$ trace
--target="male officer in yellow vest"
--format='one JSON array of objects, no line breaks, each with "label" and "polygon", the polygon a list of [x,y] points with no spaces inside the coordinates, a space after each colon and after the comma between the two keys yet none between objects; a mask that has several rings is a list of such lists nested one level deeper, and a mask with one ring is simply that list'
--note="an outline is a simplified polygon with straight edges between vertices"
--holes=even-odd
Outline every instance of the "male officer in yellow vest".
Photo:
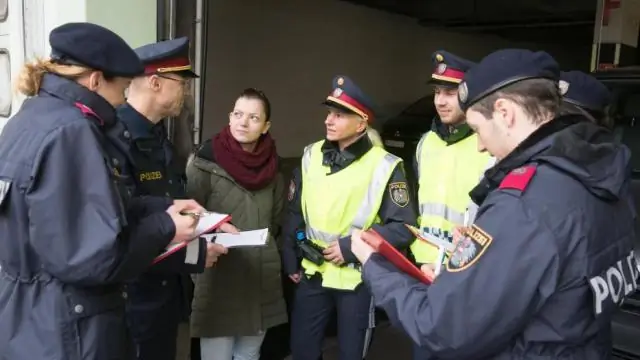
[{"label": "male officer in yellow vest", "polygon": [[[374,117],[371,103],[355,83],[345,76],[337,76],[333,82],[333,90],[324,103],[329,109],[325,122],[327,138],[306,147],[302,158],[300,176],[294,176],[289,188],[289,208],[283,231],[285,238],[283,257],[285,271],[294,282],[298,283],[293,305],[291,337],[292,356],[296,360],[316,360],[320,358],[325,329],[333,310],[337,310],[338,337],[341,360],[363,360],[369,345],[373,324],[374,309],[370,292],[362,285],[360,265],[350,249],[352,230],[374,228],[397,248],[407,248],[412,238],[403,223],[414,224],[417,216],[400,158],[388,153],[381,147],[373,145],[367,134],[367,127]],[[301,260],[296,256],[300,242],[311,241],[320,251],[319,265],[311,261],[303,255]]]},{"label": "male officer in yellow vest", "polygon": [[[443,240],[452,241],[454,227],[464,225],[465,219],[468,223],[469,214],[465,215],[470,204],[475,208],[471,202],[468,193],[480,180],[484,171],[494,163],[489,153],[477,151],[477,137],[465,122],[465,116],[458,104],[458,86],[467,70],[475,64],[443,50],[435,52],[432,57],[434,67],[430,82],[434,85],[434,102],[438,115],[433,122],[432,130],[424,134],[417,146],[415,167],[418,178],[418,199],[420,216],[419,225],[422,231],[436,236]],[[438,261],[438,249],[420,240],[415,240],[411,246],[411,251],[417,263],[423,265],[423,270],[428,273],[433,271],[434,264]]]}]

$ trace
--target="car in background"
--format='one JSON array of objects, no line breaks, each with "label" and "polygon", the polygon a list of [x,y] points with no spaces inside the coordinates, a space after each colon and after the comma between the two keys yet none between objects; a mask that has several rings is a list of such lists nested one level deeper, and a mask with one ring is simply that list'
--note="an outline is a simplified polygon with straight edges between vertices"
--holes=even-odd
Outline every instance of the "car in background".
[{"label": "car in background", "polygon": [[[606,85],[612,91],[613,99],[609,113],[614,125],[614,133],[617,139],[629,147],[631,151],[631,161],[632,175],[631,184],[636,211],[640,211],[640,67],[625,67],[595,72],[593,75]],[[626,299],[620,309],[614,316],[612,324],[614,355],[616,359],[640,360],[640,290],[636,292]],[[640,252],[640,241],[636,239],[635,252],[637,259]],[[640,221],[637,220],[635,226],[637,234],[640,234]]]},{"label": "car in background", "polygon": [[388,119],[382,126],[380,133],[387,151],[402,158],[405,164],[405,168],[409,181],[412,182],[416,180],[413,164],[417,145],[422,135],[430,130],[432,121],[436,114],[435,106],[433,100],[433,94],[420,98],[409,105],[398,114]]}]

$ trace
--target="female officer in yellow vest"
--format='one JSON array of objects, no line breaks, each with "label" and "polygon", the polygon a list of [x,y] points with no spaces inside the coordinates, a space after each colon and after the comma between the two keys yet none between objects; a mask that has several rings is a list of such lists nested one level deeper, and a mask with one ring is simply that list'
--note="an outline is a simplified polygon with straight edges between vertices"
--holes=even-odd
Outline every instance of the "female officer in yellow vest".
[{"label": "female officer in yellow vest", "polygon": [[[467,209],[471,203],[468,193],[479,181],[484,171],[495,163],[489,154],[478,152],[476,136],[465,122],[465,117],[458,104],[457,88],[465,73],[474,63],[444,51],[436,51],[432,57],[434,68],[430,82],[435,86],[434,102],[438,115],[433,122],[432,130],[423,135],[417,147],[414,167],[418,176],[418,199],[420,216],[419,223],[421,230],[448,241],[452,241],[454,227],[464,225],[465,220],[469,220]],[[422,268],[428,272],[437,260],[439,250],[422,241],[416,240],[411,246],[411,251],[417,263],[430,265]]]},{"label": "female officer in yellow vest", "polygon": [[[299,176],[295,176],[289,187],[289,207],[283,230],[285,241],[283,252],[284,270],[297,285],[291,321],[291,343],[293,360],[316,360],[320,358],[325,329],[333,310],[337,311],[340,360],[363,360],[370,341],[374,314],[371,296],[361,282],[360,266],[350,249],[351,234],[354,229],[374,228],[398,248],[407,248],[412,238],[403,223],[413,224],[418,215],[409,196],[409,191],[401,159],[386,152],[382,147],[373,145],[366,133],[373,114],[371,103],[360,89],[348,77],[340,76],[333,80],[333,90],[324,103],[330,108],[326,120],[326,139],[307,146],[304,151]],[[310,261],[307,253],[300,259],[300,243],[314,243],[319,255],[318,264]]]}]

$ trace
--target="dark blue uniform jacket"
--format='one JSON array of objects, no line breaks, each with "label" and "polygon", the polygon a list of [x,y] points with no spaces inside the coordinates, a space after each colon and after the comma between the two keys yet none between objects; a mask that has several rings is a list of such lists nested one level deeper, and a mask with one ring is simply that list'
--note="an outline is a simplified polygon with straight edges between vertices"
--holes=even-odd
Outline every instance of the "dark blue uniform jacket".
[{"label": "dark blue uniform jacket", "polygon": [[123,127],[116,121],[114,108],[101,97],[74,82],[47,73],[44,77],[38,96],[27,100],[0,135],[0,296],[0,359],[22,360],[43,359],[131,359],[132,353],[124,317],[125,294],[123,283],[141,273],[174,236],[175,228],[170,217],[164,210],[169,204],[166,198],[131,198],[131,180],[128,172]]},{"label": "dark blue uniform jacket", "polygon": [[[186,249],[179,251],[152,266],[137,279],[128,284],[129,299],[127,308],[132,331],[137,339],[145,340],[171,327],[175,328],[180,321],[189,318],[193,284],[188,274],[203,272],[206,255],[206,240],[200,239],[198,261],[194,264],[185,263]],[[118,117],[126,126],[131,138],[130,154],[133,161],[133,175],[136,185],[135,190],[136,194],[146,196],[166,196],[176,199],[186,199],[185,188],[186,184],[184,170],[175,157],[172,146],[167,138],[163,123],[153,124],[128,103],[117,108]]]},{"label": "dark blue uniform jacket", "polygon": [[435,359],[564,359],[585,360],[608,359],[611,351],[610,326],[611,316],[624,297],[635,290],[638,272],[633,252],[634,218],[629,190],[629,151],[625,146],[613,143],[611,133],[577,117],[557,119],[541,127],[508,156],[487,172],[482,183],[472,191],[472,196],[481,206],[473,228],[458,245],[445,270],[431,286],[422,285],[396,270],[376,253],[364,266],[363,277],[373,293],[376,304],[385,310],[394,324],[404,329],[414,341]]}]

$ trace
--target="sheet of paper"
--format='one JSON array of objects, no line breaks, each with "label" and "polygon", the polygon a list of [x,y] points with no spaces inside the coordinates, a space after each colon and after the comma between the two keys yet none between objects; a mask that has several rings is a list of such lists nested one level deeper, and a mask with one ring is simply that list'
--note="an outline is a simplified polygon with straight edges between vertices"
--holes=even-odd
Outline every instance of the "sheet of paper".
[{"label": "sheet of paper", "polygon": [[267,227],[264,229],[248,231],[243,231],[238,234],[219,233],[203,235],[207,240],[224,246],[228,248],[239,247],[249,247],[264,246],[267,244],[269,232]]},{"label": "sheet of paper", "polygon": [[194,265],[198,263],[199,254],[200,248],[200,242],[198,241],[192,241],[187,245],[186,250],[185,260],[184,263],[186,264],[190,264]]},{"label": "sheet of paper", "polygon": [[405,224],[405,225],[413,234],[415,236],[419,239],[436,248],[444,248],[447,252],[451,253],[455,250],[455,246],[451,243],[438,237],[428,233],[424,232],[417,228],[411,225]]}]

